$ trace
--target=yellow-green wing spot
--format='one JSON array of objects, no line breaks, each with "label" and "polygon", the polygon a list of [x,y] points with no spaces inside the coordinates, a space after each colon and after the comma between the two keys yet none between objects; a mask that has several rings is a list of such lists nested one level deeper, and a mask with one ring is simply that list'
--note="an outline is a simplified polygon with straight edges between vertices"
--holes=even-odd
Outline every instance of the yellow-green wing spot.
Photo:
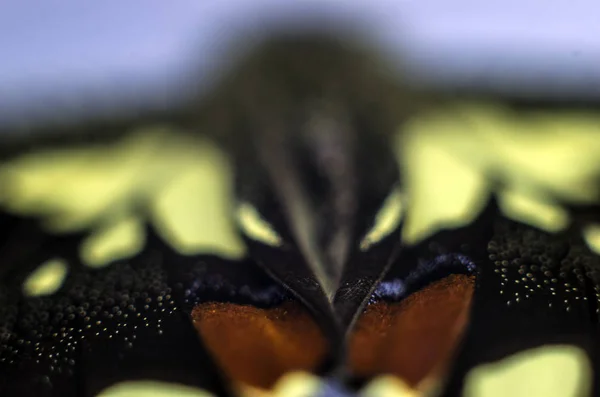
[{"label": "yellow-green wing spot", "polygon": [[365,251],[391,233],[398,227],[402,219],[403,203],[403,198],[402,193],[399,187],[395,187],[388,196],[376,215],[374,223],[370,230],[364,236],[360,243],[360,250]]},{"label": "yellow-green wing spot", "polygon": [[584,228],[583,233],[584,233],[584,237],[588,245],[592,250],[598,254],[600,254],[600,224],[594,224],[588,226]]},{"label": "yellow-green wing spot", "polygon": [[281,246],[282,240],[279,234],[274,229],[272,225],[265,220],[254,206],[246,202],[242,202],[237,206],[236,216],[237,222],[244,234],[253,240],[258,241],[271,246]]},{"label": "yellow-green wing spot", "polygon": [[171,161],[178,165],[177,172],[171,173],[160,188],[156,190],[151,199],[152,218],[160,233],[179,251],[186,254],[193,254],[201,252],[210,252],[233,259],[243,257],[246,248],[237,232],[232,214],[234,207],[233,197],[232,172],[228,159],[224,153],[208,141],[204,141],[199,145],[187,147],[187,142],[180,142],[173,152]]},{"label": "yellow-green wing spot", "polygon": [[271,390],[259,389],[243,384],[239,386],[240,397],[312,397],[317,396],[319,391],[322,386],[322,379],[315,375],[309,373],[298,371],[293,371],[286,374],[280,378]]},{"label": "yellow-green wing spot", "polygon": [[321,379],[314,375],[303,372],[292,372],[285,375],[276,383],[273,394],[278,397],[304,397],[315,396],[322,385]]},{"label": "yellow-green wing spot", "polygon": [[[245,254],[245,248],[233,221],[232,174],[228,158],[217,146],[203,138],[186,136],[165,128],[156,127],[141,129],[110,145],[83,147],[75,149],[51,150],[28,154],[0,165],[0,207],[14,213],[39,217],[48,230],[56,233],[91,229],[92,235],[81,248],[81,254],[86,265],[99,266],[114,260],[133,255],[142,248],[144,239],[140,216],[148,216],[159,232],[175,249],[184,254],[211,253],[230,258],[240,258]],[[145,209],[146,213],[140,213],[140,207]]]},{"label": "yellow-green wing spot", "polygon": [[68,272],[68,265],[63,259],[51,259],[38,266],[26,279],[23,284],[23,295],[32,297],[50,295],[56,292],[61,287]]},{"label": "yellow-green wing spot", "polygon": [[505,190],[500,193],[501,207],[508,216],[550,231],[560,230],[568,224],[566,212],[557,208],[553,203],[557,198],[572,203],[596,203],[600,198],[600,188],[596,178],[600,173],[600,117],[592,112],[552,112],[514,111],[492,103],[474,102],[470,103],[458,103],[417,116],[405,126],[397,141],[396,150],[401,168],[407,183],[408,204],[404,235],[408,242],[418,241],[442,227],[459,226],[470,222],[481,209],[481,204],[488,198],[489,186],[485,183],[491,175]]},{"label": "yellow-green wing spot", "polygon": [[163,131],[152,131],[135,134],[112,145],[83,147],[74,149],[51,150],[32,153],[0,165],[0,183],[4,189],[0,197],[0,205],[12,212],[28,215],[36,215],[42,218],[48,228],[54,231],[71,231],[84,229],[108,214],[127,211],[131,203],[131,198],[138,192],[145,189],[155,176],[149,166],[155,161],[160,161],[160,142],[167,139]]},{"label": "yellow-green wing spot", "polygon": [[550,232],[557,232],[568,226],[569,220],[569,216],[566,210],[557,205],[553,204],[516,190],[510,190],[506,189],[498,194],[499,205],[504,214],[510,218],[528,223]]},{"label": "yellow-green wing spot", "polygon": [[214,397],[214,395],[204,390],[178,384],[154,381],[147,381],[128,381],[119,383],[101,391],[96,397]]},{"label": "yellow-green wing spot", "polygon": [[[404,176],[405,187],[407,195],[407,212],[403,229],[403,240],[409,244],[414,244],[441,228],[450,228],[462,226],[471,222],[482,208],[487,199],[487,186],[484,176],[476,169],[463,162],[449,151],[432,135],[411,133],[400,136],[398,144],[401,169]],[[418,131],[417,127],[411,127]]]},{"label": "yellow-green wing spot", "polygon": [[403,380],[397,377],[389,375],[384,375],[378,377],[370,382],[360,393],[360,397],[419,397],[427,395],[408,386]]},{"label": "yellow-green wing spot", "polygon": [[592,371],[589,359],[584,351],[577,347],[568,345],[543,346],[542,347],[525,351],[506,358],[496,363],[482,365],[472,370],[467,376],[464,392],[464,397],[582,397],[589,396],[591,391]]},{"label": "yellow-green wing spot", "polygon": [[587,202],[597,200],[599,196],[598,184],[593,182],[600,171],[600,141],[597,136],[600,131],[600,117],[592,112],[535,112],[519,114],[497,106],[467,104],[462,106],[461,114],[482,139],[484,145],[489,148],[485,152],[490,156],[488,161],[493,161],[495,166],[511,184],[529,186],[533,183],[550,190],[560,197],[576,202]]},{"label": "yellow-green wing spot", "polygon": [[82,242],[80,249],[80,256],[83,262],[89,266],[97,268],[102,267],[108,264],[116,258],[126,258],[134,255],[142,249],[145,242],[143,225],[141,220],[137,217],[129,216],[115,221],[105,228],[100,228]]}]

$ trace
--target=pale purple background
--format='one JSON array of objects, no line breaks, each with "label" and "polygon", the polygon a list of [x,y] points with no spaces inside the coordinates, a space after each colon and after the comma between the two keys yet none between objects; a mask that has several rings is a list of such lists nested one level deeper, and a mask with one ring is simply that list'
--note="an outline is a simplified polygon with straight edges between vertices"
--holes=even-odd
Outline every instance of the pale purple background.
[{"label": "pale purple background", "polygon": [[537,90],[549,95],[600,96],[600,1],[554,0],[457,1],[443,0],[418,1],[394,0],[345,1],[337,0],[292,1],[270,0],[120,0],[89,1],[83,0],[1,0],[0,5],[0,121],[61,110],[73,111],[84,102],[98,108],[136,101],[165,101],[190,74],[191,69],[197,71],[196,77],[210,82],[213,70],[232,39],[253,37],[273,29],[309,28],[335,25],[361,27],[367,37],[386,54],[405,63],[411,76],[434,84],[491,87],[497,90]]}]

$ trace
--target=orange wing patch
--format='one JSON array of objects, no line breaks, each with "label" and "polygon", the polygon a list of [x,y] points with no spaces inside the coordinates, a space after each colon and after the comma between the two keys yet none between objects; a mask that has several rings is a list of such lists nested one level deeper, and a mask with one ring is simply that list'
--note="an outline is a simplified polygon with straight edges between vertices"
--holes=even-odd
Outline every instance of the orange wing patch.
[{"label": "orange wing patch", "polygon": [[298,302],[285,302],[277,307],[266,309],[245,305],[212,302],[197,305],[192,312],[193,323],[206,345],[225,372],[233,380],[251,386],[267,389],[271,388],[281,376],[290,371],[314,371],[324,358],[327,347],[326,341],[318,326],[305,308]]},{"label": "orange wing patch", "polygon": [[435,379],[444,374],[468,323],[469,310],[474,288],[474,276],[451,275],[412,294],[399,303],[378,302],[369,306],[366,311],[359,319],[349,341],[350,357],[349,365],[354,375],[360,378],[369,378],[382,374],[392,374],[402,379],[412,387],[418,386],[422,381]]}]

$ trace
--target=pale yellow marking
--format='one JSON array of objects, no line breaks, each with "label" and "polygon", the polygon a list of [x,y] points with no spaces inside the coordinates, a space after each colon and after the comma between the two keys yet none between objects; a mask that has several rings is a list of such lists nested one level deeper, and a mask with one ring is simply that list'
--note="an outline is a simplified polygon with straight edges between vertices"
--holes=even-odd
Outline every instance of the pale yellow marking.
[{"label": "pale yellow marking", "polygon": [[66,277],[68,270],[67,263],[61,259],[53,259],[45,262],[36,268],[26,279],[23,284],[23,292],[25,296],[31,296],[29,297],[51,295],[58,291],[62,285]]},{"label": "pale yellow marking", "polygon": [[80,247],[80,256],[84,264],[91,267],[97,268],[105,266],[117,258],[126,258],[134,255],[142,249],[145,242],[143,225],[140,219],[133,217],[119,219],[107,227],[99,230],[84,240]]},{"label": "pale yellow marking", "polygon": [[435,136],[426,137],[426,135],[406,134],[396,146],[400,148],[399,157],[404,178],[405,188],[407,195],[407,213],[403,230],[403,240],[408,244],[414,244],[441,228],[450,228],[462,226],[471,222],[482,208],[488,198],[486,181],[482,174],[448,151],[436,141]]},{"label": "pale yellow marking", "polygon": [[214,397],[214,395],[204,390],[178,384],[164,382],[145,380],[140,381],[127,381],[116,384],[105,389],[98,394],[97,397]]},{"label": "pale yellow marking", "polygon": [[566,210],[557,205],[551,204],[516,190],[504,190],[499,195],[499,205],[504,214],[508,217],[517,220],[536,226],[549,232],[557,232],[568,226],[569,220],[569,216]]},{"label": "pale yellow marking", "polygon": [[152,180],[152,173],[148,166],[160,155],[160,141],[166,138],[158,131],[150,131],[146,134],[135,134],[113,145],[105,146],[45,151],[26,155],[0,166],[0,182],[4,188],[0,204],[10,211],[22,214],[39,216],[43,218],[50,229],[57,231],[71,231],[84,229],[100,218],[130,204],[130,198],[149,184]]},{"label": "pale yellow marking", "polygon": [[600,132],[600,118],[592,113],[533,112],[520,114],[498,107],[469,104],[464,106],[461,113],[467,120],[469,125],[480,135],[483,142],[488,148],[485,152],[494,160],[496,169],[501,170],[505,177],[513,183],[528,186],[534,183],[550,190],[561,197],[574,202],[587,202],[599,199],[598,183],[592,183],[600,170],[600,140],[597,136]]},{"label": "pale yellow marking", "polygon": [[[600,198],[600,192],[597,177],[600,173],[600,117],[590,112],[551,112],[515,111],[488,103],[476,102],[471,103],[458,103],[418,115],[404,126],[396,145],[397,156],[407,185],[406,190],[408,196],[404,237],[409,242],[416,242],[444,227],[465,225],[472,221],[481,210],[490,192],[485,182],[490,176],[501,185],[510,187],[511,193],[503,198],[504,204],[517,210],[508,212],[518,219],[555,232],[568,223],[563,212],[549,206],[557,198],[572,203],[596,203]],[[535,198],[536,203],[521,197],[510,196],[515,192],[527,192],[529,198]]]},{"label": "pale yellow marking", "polygon": [[495,363],[482,365],[474,369],[467,375],[463,397],[583,397],[591,395],[592,371],[589,359],[584,351],[577,347],[568,345],[557,345],[537,348],[518,353]]},{"label": "pale yellow marking", "polygon": [[403,198],[402,193],[399,187],[395,187],[385,200],[382,206],[376,215],[374,224],[361,241],[359,246],[362,251],[368,250],[372,245],[377,243],[394,231],[399,225],[402,219],[403,203]]},{"label": "pale yellow marking", "polygon": [[400,378],[390,375],[382,375],[371,381],[366,387],[361,390],[360,395],[362,397],[423,397],[426,395],[421,392],[410,387]]},{"label": "pale yellow marking", "polygon": [[281,377],[274,386],[272,390],[261,389],[246,385],[239,385],[239,391],[242,397],[314,397],[322,386],[322,382],[321,378],[306,372],[294,371],[286,374]]},{"label": "pale yellow marking", "polygon": [[305,397],[314,396],[322,385],[322,382],[320,378],[311,374],[303,372],[292,372],[283,376],[276,384],[274,390],[275,396],[282,397]]},{"label": "pale yellow marking", "polygon": [[600,224],[594,224],[592,225],[586,226],[583,230],[584,237],[587,243],[591,250],[600,255]]},{"label": "pale yellow marking", "polygon": [[248,237],[255,240],[271,246],[280,246],[282,243],[282,239],[270,224],[265,220],[262,217],[255,207],[248,203],[242,202],[238,206],[236,213],[239,226]]},{"label": "pale yellow marking", "polygon": [[[177,174],[173,173],[170,181],[164,181],[166,185],[157,191],[151,204],[154,223],[159,226],[159,232],[179,251],[186,254],[202,252],[211,252],[229,258],[241,258],[245,252],[245,247],[236,230],[233,217],[233,199],[232,172],[226,156],[217,147],[205,141],[182,162]],[[179,156],[185,152],[185,148],[180,148]]]},{"label": "pale yellow marking", "polygon": [[[233,222],[232,174],[227,156],[213,144],[205,139],[185,136],[162,127],[142,129],[111,145],[85,147],[76,149],[45,151],[26,155],[0,165],[0,207],[14,213],[37,216],[49,230],[56,233],[91,229],[94,234],[82,249],[82,256],[94,265],[132,255],[141,249],[144,237],[140,229],[131,225],[111,231],[95,229],[120,220],[138,216],[136,212],[140,203],[149,205],[150,219],[164,238],[178,251],[185,254],[208,252],[231,258],[240,258],[245,254],[245,248]],[[124,233],[126,237],[117,250],[112,242],[101,249],[103,236]]]}]

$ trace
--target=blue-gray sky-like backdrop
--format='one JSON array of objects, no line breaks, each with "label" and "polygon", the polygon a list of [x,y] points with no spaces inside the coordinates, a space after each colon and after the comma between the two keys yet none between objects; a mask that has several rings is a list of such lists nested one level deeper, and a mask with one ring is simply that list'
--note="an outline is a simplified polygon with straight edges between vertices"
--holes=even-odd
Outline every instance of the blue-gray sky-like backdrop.
[{"label": "blue-gray sky-like backdrop", "polygon": [[202,77],[204,69],[209,70],[231,39],[255,35],[273,27],[307,26],[339,23],[360,27],[385,52],[403,60],[413,74],[429,81],[457,85],[494,85],[510,90],[526,86],[553,92],[569,92],[584,95],[600,94],[600,2],[593,0],[576,0],[432,1],[380,0],[361,1],[321,0],[289,2],[277,0],[180,0],[172,3],[160,0],[99,1],[63,0],[3,0],[0,4],[0,116],[28,113],[28,109],[55,99],[65,108],[82,99],[110,102],[115,98],[136,97],[167,90],[193,66]]}]

